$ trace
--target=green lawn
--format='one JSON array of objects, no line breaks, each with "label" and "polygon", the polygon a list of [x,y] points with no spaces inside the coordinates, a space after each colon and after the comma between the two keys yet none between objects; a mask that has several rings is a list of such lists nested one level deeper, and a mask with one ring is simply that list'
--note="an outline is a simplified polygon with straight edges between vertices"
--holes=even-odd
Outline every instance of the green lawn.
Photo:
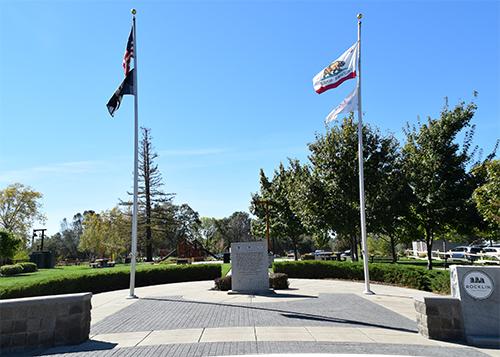
[{"label": "green lawn", "polygon": [[[423,266],[423,267],[427,266],[427,260],[420,260],[408,258],[402,258],[398,259],[397,264],[406,265]],[[461,261],[452,261],[448,260],[446,264],[446,267],[449,267],[451,265],[464,265],[469,264],[469,262]],[[445,263],[443,260],[432,260],[433,267],[445,267]]]},{"label": "green lawn", "polygon": [[231,268],[231,264],[229,263],[223,263],[222,266],[222,277],[226,276],[229,271]]}]

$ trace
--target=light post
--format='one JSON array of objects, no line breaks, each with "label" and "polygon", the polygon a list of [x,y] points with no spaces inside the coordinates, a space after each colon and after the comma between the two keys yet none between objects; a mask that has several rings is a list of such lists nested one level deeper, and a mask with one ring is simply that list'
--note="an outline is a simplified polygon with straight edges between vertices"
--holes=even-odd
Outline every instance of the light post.
[{"label": "light post", "polygon": [[[270,246],[271,248],[270,241],[270,233],[269,214],[269,206],[272,202],[269,200],[263,199],[261,200],[255,200],[254,202],[259,205],[263,205],[265,207],[266,223],[266,234],[268,249],[268,253],[271,251]],[[274,243],[273,246],[273,254],[275,253],[274,250]]]}]

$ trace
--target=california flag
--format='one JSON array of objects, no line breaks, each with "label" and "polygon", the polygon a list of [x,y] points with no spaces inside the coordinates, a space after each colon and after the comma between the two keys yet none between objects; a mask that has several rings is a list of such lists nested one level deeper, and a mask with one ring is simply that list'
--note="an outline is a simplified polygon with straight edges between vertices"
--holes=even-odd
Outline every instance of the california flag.
[{"label": "california flag", "polygon": [[357,88],[356,88],[329,114],[325,120],[325,123],[328,123],[337,119],[337,116],[342,113],[345,113],[352,112],[358,109],[358,105]]},{"label": "california flag", "polygon": [[357,44],[356,43],[346,51],[337,59],[324,69],[317,74],[313,79],[314,90],[319,94],[320,94],[330,89],[335,88],[345,81],[356,77]]}]

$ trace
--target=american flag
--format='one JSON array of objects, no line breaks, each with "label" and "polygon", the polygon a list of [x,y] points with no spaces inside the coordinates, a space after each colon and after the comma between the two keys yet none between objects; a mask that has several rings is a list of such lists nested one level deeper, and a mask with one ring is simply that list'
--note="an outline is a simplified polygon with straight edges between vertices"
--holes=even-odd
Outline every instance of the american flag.
[{"label": "american flag", "polygon": [[133,29],[132,27],[128,40],[126,50],[124,56],[122,65],[124,69],[125,75],[126,76],[127,76],[130,70],[130,64],[131,60],[134,56],[134,42],[133,33]]}]

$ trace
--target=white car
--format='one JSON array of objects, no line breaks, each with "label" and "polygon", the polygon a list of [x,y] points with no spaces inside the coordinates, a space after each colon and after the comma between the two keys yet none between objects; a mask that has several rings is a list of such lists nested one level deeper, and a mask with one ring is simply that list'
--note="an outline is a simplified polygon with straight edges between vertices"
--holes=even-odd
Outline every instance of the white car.
[{"label": "white car", "polygon": [[496,258],[500,259],[500,247],[484,247],[482,250],[483,255],[486,256],[496,257]]}]

